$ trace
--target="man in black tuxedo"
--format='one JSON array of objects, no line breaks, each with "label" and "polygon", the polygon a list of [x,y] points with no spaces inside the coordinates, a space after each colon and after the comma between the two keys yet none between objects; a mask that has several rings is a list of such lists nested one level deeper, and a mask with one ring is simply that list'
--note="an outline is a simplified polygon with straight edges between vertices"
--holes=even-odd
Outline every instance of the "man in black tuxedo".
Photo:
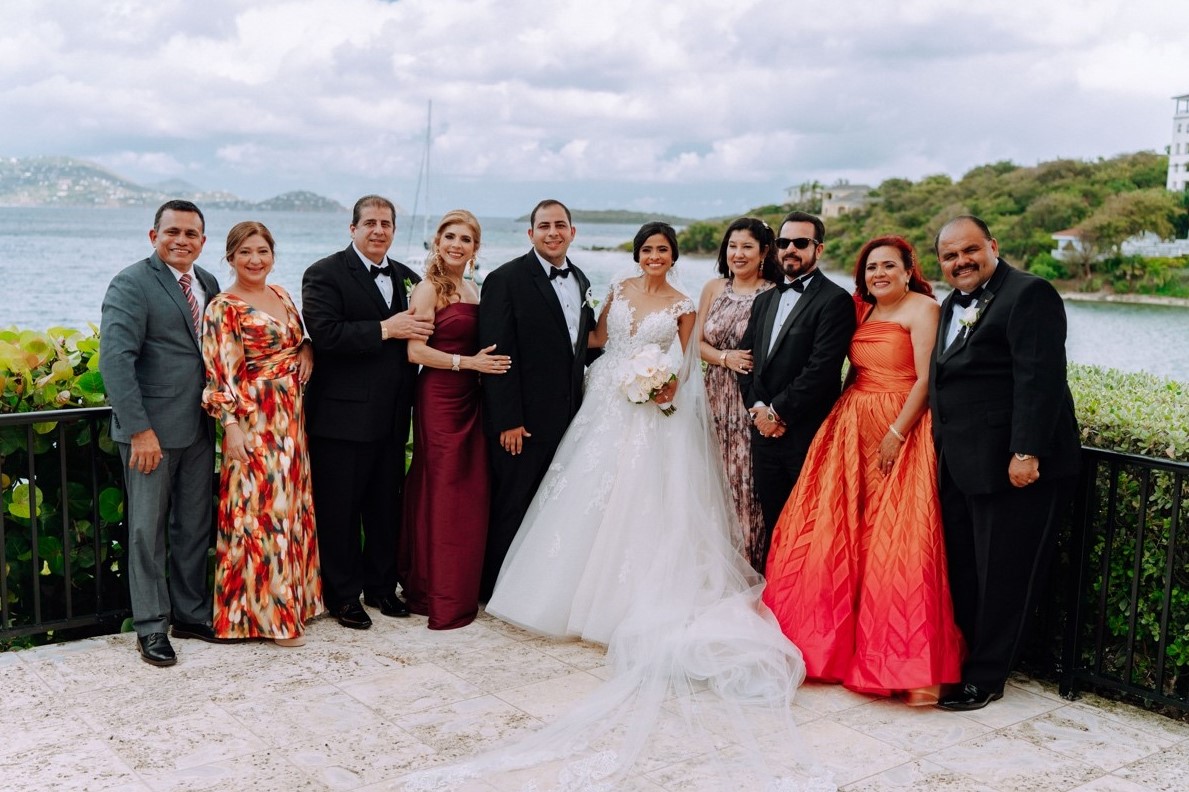
[{"label": "man in black tuxedo", "polygon": [[792,212],[784,219],[776,243],[785,283],[756,297],[740,348],[751,350],[755,368],[738,376],[744,400],[753,417],[752,451],[754,483],[766,526],[764,557],[776,521],[797,480],[811,441],[841,392],[841,368],[855,328],[855,306],[849,294],[819,271],[816,264],[823,250],[825,231],[821,218],[802,212]]},{"label": "man in black tuxedo", "polygon": [[416,367],[407,360],[407,338],[427,340],[433,330],[432,322],[418,318],[408,306],[408,290],[420,279],[411,269],[386,256],[395,234],[395,206],[386,198],[369,194],[355,203],[350,229],[352,245],[313,264],[304,273],[302,289],[303,315],[314,348],[315,368],[306,396],[306,427],[310,440],[311,471],[325,601],[331,614],[345,627],[367,629],[372,622],[358,599],[388,616],[408,616],[408,610],[397,594],[396,552],[405,469],[404,450],[409,433]]},{"label": "man in black tuxedo", "polygon": [[485,601],[490,597],[503,560],[566,429],[581,403],[588,334],[595,324],[587,277],[567,259],[567,251],[576,233],[569,210],[557,200],[544,200],[532,210],[528,234],[534,249],[490,272],[483,284],[479,326],[481,346],[495,345],[497,352],[511,356],[513,366],[504,376],[483,379],[484,426],[488,436],[492,475],[492,503],[480,598]]},{"label": "man in black tuxedo", "polygon": [[998,246],[984,221],[966,215],[949,221],[939,232],[935,245],[944,278],[955,289],[944,301],[930,376],[930,403],[939,461],[939,485],[955,617],[970,650],[963,667],[963,684],[940,699],[939,706],[953,710],[976,710],[999,698],[1019,651],[1027,616],[1045,580],[1056,528],[1069,504],[1079,461],[1079,433],[1066,376],[1066,321],[1062,298],[1046,280],[1015,269],[998,257]]}]

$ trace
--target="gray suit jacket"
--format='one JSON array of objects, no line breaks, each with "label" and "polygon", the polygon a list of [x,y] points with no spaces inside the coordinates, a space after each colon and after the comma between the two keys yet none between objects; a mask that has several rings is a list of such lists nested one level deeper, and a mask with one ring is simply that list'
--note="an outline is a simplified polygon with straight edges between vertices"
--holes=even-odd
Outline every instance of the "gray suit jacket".
[{"label": "gray suit jacket", "polygon": [[[152,427],[162,448],[185,448],[197,441],[200,432],[212,431],[211,421],[200,408],[205,379],[201,342],[194,330],[190,309],[173,274],[155,253],[117,273],[109,285],[102,304],[100,370],[112,412],[111,435],[114,441],[130,443],[132,435]],[[207,303],[220,290],[217,280],[208,272],[196,266],[192,270],[201,283]]]}]

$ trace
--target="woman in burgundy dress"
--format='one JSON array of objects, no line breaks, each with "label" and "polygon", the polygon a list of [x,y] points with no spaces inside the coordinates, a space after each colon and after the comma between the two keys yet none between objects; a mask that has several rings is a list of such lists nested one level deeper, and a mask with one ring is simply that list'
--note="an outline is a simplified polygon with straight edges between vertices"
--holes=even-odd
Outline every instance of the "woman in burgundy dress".
[{"label": "woman in burgundy dress", "polygon": [[413,457],[405,491],[403,531],[398,554],[400,579],[410,612],[428,616],[429,629],[452,629],[468,625],[477,614],[480,579],[486,539],[489,499],[487,460],[480,413],[479,374],[494,375],[506,372],[511,363],[509,356],[494,354],[494,346],[478,349],[478,289],[463,277],[480,245],[480,225],[472,213],[456,209],[444,215],[437,228],[424,280],[415,287],[410,298],[410,309],[433,320],[435,329],[428,341],[408,340],[409,360],[422,366],[416,383]]}]

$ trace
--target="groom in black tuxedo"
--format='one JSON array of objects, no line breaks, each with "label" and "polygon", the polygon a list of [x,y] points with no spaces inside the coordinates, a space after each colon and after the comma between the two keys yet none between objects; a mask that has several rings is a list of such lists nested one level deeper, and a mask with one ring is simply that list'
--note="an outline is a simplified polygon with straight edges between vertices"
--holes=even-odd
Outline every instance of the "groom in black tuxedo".
[{"label": "groom in black tuxedo", "polygon": [[743,396],[753,418],[752,450],[754,483],[765,525],[764,557],[777,519],[800,474],[811,441],[840,394],[842,364],[855,328],[855,303],[849,294],[819,271],[816,265],[824,247],[825,229],[820,217],[795,211],[784,218],[776,244],[786,282],[757,296],[740,347],[751,350],[755,368],[738,376]]},{"label": "groom in black tuxedo", "polygon": [[1014,268],[998,256],[998,245],[984,222],[969,215],[950,220],[939,232],[935,246],[944,278],[955,290],[944,300],[930,376],[930,403],[939,462],[939,486],[955,618],[969,646],[960,686],[940,699],[939,706],[952,710],[974,710],[1002,696],[1004,684],[1018,656],[1027,616],[1044,586],[1056,529],[1069,504],[1079,463],[1079,433],[1066,376],[1066,321],[1062,298],[1046,280]]},{"label": "groom in black tuxedo", "polygon": [[491,510],[480,597],[484,602],[490,597],[503,560],[566,429],[580,405],[589,331],[594,328],[595,318],[589,298],[590,281],[566,256],[576,232],[569,209],[556,200],[543,200],[532,210],[528,234],[534,249],[492,271],[483,283],[479,322],[481,348],[494,344],[498,353],[510,355],[513,367],[501,377],[483,378],[484,419],[492,470]]},{"label": "groom in black tuxedo", "polygon": [[352,245],[308,267],[302,283],[303,316],[314,348],[315,368],[306,393],[306,419],[324,595],[329,612],[346,628],[367,629],[372,622],[359,600],[391,617],[409,616],[408,609],[395,593],[397,584],[396,553],[405,469],[404,450],[409,432],[416,368],[407,358],[407,339],[427,340],[433,331],[433,322],[417,317],[408,304],[408,288],[421,279],[411,269],[386,256],[395,234],[395,207],[387,198],[369,194],[355,203],[350,229]]}]

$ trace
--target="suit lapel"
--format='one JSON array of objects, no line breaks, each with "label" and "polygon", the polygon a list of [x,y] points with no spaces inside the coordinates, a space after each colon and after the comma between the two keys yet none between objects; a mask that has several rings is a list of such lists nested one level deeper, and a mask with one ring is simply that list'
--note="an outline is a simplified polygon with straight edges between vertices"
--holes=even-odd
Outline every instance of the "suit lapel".
[{"label": "suit lapel", "polygon": [[[386,303],[369,270],[352,247],[348,247],[345,252],[347,266],[352,278],[356,281],[366,294],[381,316],[386,317],[390,315],[391,308]],[[394,269],[394,296],[396,295],[398,286],[395,282],[396,274]]]},{"label": "suit lapel", "polygon": [[797,319],[805,310],[808,305],[816,296],[822,285],[822,280],[825,276],[820,272],[812,278],[786,318],[783,324],[779,329],[773,328],[773,331],[778,333],[772,348],[774,352],[780,345]]},{"label": "suit lapel", "polygon": [[[150,260],[156,277],[168,297],[173,303],[184,319],[184,323],[195,346],[201,351],[201,342],[195,330],[190,306],[184,295],[177,279],[167,265],[154,253]],[[203,288],[207,293],[206,297],[207,303],[213,296],[204,281]]]},{"label": "suit lapel", "polygon": [[[974,304],[978,312],[974,324],[962,327],[952,343],[943,349],[937,359],[939,364],[945,362],[966,346],[971,337],[983,322],[994,301],[996,290],[1000,289],[1010,266],[1000,258],[996,271],[984,286],[984,292]],[[944,302],[942,308],[943,323],[939,330],[938,344],[944,343],[946,331],[951,323],[956,306],[953,305],[953,291]]]},{"label": "suit lapel", "polygon": [[547,309],[558,323],[568,342],[569,336],[569,330],[559,298],[535,253],[530,251],[528,255],[529,260],[528,264],[530,277],[540,293],[547,306]]},{"label": "suit lapel", "polygon": [[[772,295],[765,302],[761,309],[763,313],[758,324],[758,340],[757,357],[754,374],[759,377],[764,368],[770,347],[770,341],[774,330],[773,326],[781,295],[778,290],[773,289],[765,293]],[[756,300],[763,299],[765,295],[760,295]]]},{"label": "suit lapel", "polygon": [[387,258],[387,263],[392,269],[393,295],[390,310],[393,314],[407,310],[408,306],[408,295],[405,288],[404,281],[401,270],[402,265],[390,258]]}]

